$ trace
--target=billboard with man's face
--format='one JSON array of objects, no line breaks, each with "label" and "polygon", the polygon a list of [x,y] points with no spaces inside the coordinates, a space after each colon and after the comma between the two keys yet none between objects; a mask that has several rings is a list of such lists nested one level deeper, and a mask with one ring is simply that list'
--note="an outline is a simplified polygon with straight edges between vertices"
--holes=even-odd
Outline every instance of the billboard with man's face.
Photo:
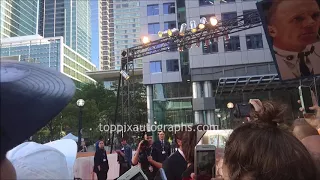
[{"label": "billboard with man's face", "polygon": [[258,10],[262,21],[271,52],[278,70],[279,75],[282,80],[289,80],[315,76],[320,74],[320,40],[319,36],[320,32],[320,0],[264,0],[257,3]]}]

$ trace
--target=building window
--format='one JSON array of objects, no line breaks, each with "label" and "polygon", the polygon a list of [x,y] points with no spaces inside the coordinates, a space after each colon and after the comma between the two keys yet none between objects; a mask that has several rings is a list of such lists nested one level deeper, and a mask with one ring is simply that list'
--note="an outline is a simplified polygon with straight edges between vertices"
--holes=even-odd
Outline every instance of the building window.
[{"label": "building window", "polygon": [[215,17],[215,14],[208,14],[206,15],[201,15],[200,18],[201,20],[202,16],[203,18],[204,16],[209,23],[211,17]]},{"label": "building window", "polygon": [[158,23],[152,23],[148,24],[148,33],[151,34],[157,34],[160,30],[160,24]]},{"label": "building window", "polygon": [[147,8],[147,15],[150,16],[159,15],[159,5],[157,4],[153,5],[148,5]]},{"label": "building window", "polygon": [[199,0],[199,5],[201,6],[214,5],[214,1],[216,0]]},{"label": "building window", "polygon": [[162,71],[162,66],[161,61],[151,61],[150,64],[150,73],[161,73]]},{"label": "building window", "polygon": [[259,16],[256,16],[252,14],[254,13],[258,14],[258,11],[256,10],[245,10],[247,11],[243,11],[243,13],[244,23],[247,24],[251,23],[253,21],[257,21],[251,17],[255,17],[259,18]]},{"label": "building window", "polygon": [[166,63],[167,68],[167,72],[174,72],[179,71],[179,63],[178,59],[174,59],[172,60],[167,60]]},{"label": "building window", "polygon": [[176,28],[176,22],[174,21],[167,21],[169,22],[164,22],[164,30],[166,30]]},{"label": "building window", "polygon": [[246,39],[247,49],[259,49],[263,48],[263,45],[262,34],[256,34],[252,35],[246,35]]},{"label": "building window", "polygon": [[220,2],[221,4],[226,3],[231,3],[236,1],[234,0],[221,0]]},{"label": "building window", "polygon": [[239,36],[231,36],[229,40],[224,40],[225,51],[227,52],[228,51],[236,51],[240,50],[240,43]]},{"label": "building window", "polygon": [[213,41],[214,40],[210,40],[209,42],[209,46],[208,44],[207,46],[203,40],[202,45],[203,54],[207,54],[216,53],[218,52],[218,43]]},{"label": "building window", "polygon": [[[238,22],[236,18],[237,16],[237,12],[230,12],[228,13],[222,13],[221,15],[221,19],[223,22],[222,24],[226,26],[231,26],[229,25],[237,26],[238,24]],[[232,19],[235,21],[231,22],[227,20],[231,20]],[[228,22],[225,22],[226,21]]]},{"label": "building window", "polygon": [[164,3],[163,6],[163,14],[175,14],[175,3]]}]

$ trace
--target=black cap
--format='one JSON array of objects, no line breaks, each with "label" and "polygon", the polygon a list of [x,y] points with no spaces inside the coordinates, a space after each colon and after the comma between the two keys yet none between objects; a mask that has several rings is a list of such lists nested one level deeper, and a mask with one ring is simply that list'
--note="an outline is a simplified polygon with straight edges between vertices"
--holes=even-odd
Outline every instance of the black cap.
[{"label": "black cap", "polygon": [[60,113],[63,108],[67,105],[72,98],[75,92],[75,86],[72,80],[68,77],[53,69],[43,67],[37,64],[15,61],[5,60],[1,60],[1,79],[0,83],[1,93],[1,124],[0,128],[1,138],[1,161],[5,156],[7,151],[13,148],[23,142],[47,124],[51,120]]}]

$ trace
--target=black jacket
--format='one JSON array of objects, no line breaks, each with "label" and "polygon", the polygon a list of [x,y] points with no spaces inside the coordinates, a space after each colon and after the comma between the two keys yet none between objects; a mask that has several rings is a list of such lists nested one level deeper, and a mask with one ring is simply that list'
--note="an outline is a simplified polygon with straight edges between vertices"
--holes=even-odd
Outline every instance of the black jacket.
[{"label": "black jacket", "polygon": [[95,153],[94,160],[94,167],[93,171],[96,173],[99,172],[98,166],[100,166],[100,171],[103,171],[108,172],[109,168],[108,160],[106,150],[102,149],[98,149]]},{"label": "black jacket", "polygon": [[[171,155],[168,159],[164,161],[162,167],[164,170],[168,180],[181,180],[183,172],[187,169],[187,163],[183,156],[178,152],[180,151],[176,151],[175,153]],[[159,173],[157,173],[155,180],[161,180],[161,177]]]},{"label": "black jacket", "polygon": [[[161,163],[165,161],[171,154],[171,147],[169,142],[168,141],[164,141],[164,145],[162,147],[161,142],[160,140],[157,141],[153,143],[153,148],[156,149],[157,154],[156,154],[158,162],[157,160],[157,162]],[[165,154],[162,154],[162,151],[165,151]]]}]

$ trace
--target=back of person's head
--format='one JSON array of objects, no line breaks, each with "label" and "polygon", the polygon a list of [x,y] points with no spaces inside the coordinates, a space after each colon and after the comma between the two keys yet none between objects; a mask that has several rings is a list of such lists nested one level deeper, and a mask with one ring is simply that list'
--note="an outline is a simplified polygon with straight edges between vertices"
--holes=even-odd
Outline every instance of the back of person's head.
[{"label": "back of person's head", "polygon": [[197,131],[203,130],[205,128],[203,128],[204,126],[200,124],[192,126],[192,128],[187,130],[183,135],[182,142],[182,150],[186,159],[187,162],[190,163],[194,163],[194,152],[195,146],[196,146],[198,142],[197,141]]},{"label": "back of person's head", "polygon": [[319,135],[318,131],[309,124],[305,119],[301,118],[296,120],[295,120],[292,126],[292,132],[294,136],[300,140],[301,140],[309,136],[318,135]]},{"label": "back of person's head", "polygon": [[316,177],[320,177],[320,135],[316,135],[312,136],[309,136],[301,140],[301,141],[303,144],[307,149],[310,153],[316,165],[318,176]]},{"label": "back of person's head", "polygon": [[183,138],[184,134],[184,131],[178,131],[177,133],[176,131],[175,138],[175,142],[178,148],[180,147],[178,140],[179,141],[180,141],[182,145],[182,142],[181,142]]},{"label": "back of person's head", "polygon": [[251,122],[242,124],[233,131],[226,144],[224,160],[224,164],[226,168],[224,175],[233,180],[239,179],[240,180],[248,179],[265,180],[275,179],[284,180],[311,180],[316,179],[316,168],[309,153],[302,143],[288,131],[283,130],[278,127],[278,123],[283,123],[284,108],[273,102],[267,101],[262,103],[263,106],[261,111],[253,113],[255,120]]}]

